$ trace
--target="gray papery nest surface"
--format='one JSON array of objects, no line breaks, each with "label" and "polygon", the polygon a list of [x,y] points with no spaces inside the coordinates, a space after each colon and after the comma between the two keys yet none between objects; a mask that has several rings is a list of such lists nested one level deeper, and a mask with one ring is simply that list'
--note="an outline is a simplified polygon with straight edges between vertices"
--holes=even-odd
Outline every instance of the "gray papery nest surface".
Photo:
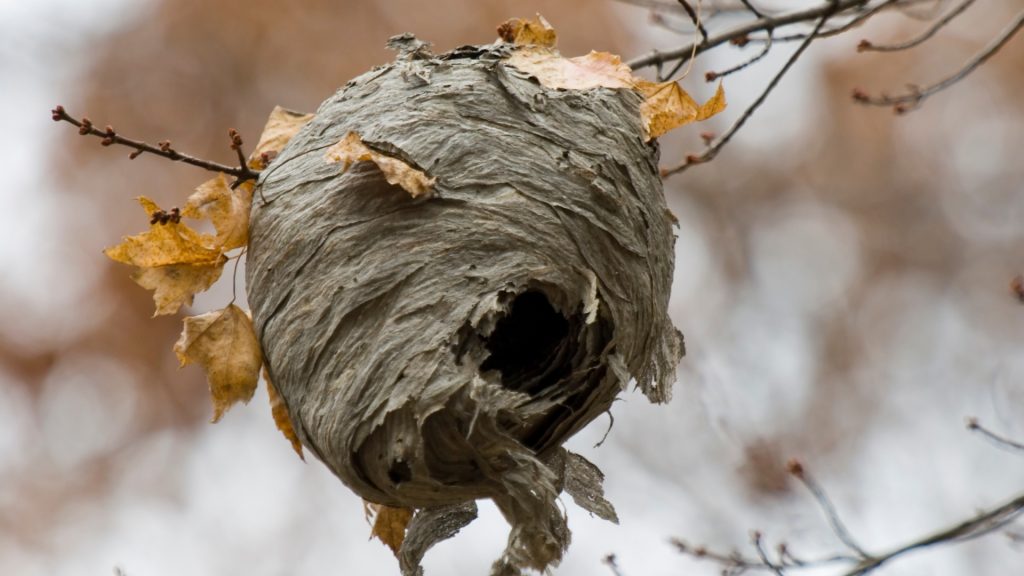
[{"label": "gray papery nest surface", "polygon": [[[651,402],[667,402],[682,349],[681,337],[666,314],[673,268],[672,218],[663,199],[656,144],[644,142],[639,111],[642,98],[629,89],[550,89],[501,60],[514,48],[506,44],[462,48],[435,56],[408,34],[391,40],[399,58],[356,78],[322,104],[314,119],[291,140],[260,178],[252,209],[246,280],[254,322],[271,376],[287,405],[298,436],[348,487],[370,502],[417,509],[398,557],[404,574],[421,574],[420,561],[428,547],[453,535],[476,516],[475,499],[492,498],[511,526],[507,550],[494,566],[494,574],[513,574],[558,563],[571,537],[556,497],[565,489],[582,508],[616,522],[614,510],[601,494],[602,473],[592,464],[560,447],[567,439],[605,411],[632,378]],[[416,197],[386,182],[376,164],[361,161],[346,171],[324,160],[325,151],[351,132],[357,133],[368,147],[436,178],[432,194]]]}]

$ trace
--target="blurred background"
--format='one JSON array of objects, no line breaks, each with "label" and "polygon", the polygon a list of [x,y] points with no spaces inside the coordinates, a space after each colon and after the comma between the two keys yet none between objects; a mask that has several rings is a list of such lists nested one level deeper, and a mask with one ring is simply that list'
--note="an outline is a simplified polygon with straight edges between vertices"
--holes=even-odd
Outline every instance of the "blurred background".
[{"label": "blurred background", "polygon": [[[719,567],[678,555],[668,538],[747,550],[752,528],[806,556],[841,550],[812,500],[785,472],[786,459],[799,456],[828,491],[849,527],[867,549],[881,551],[1002,501],[1024,488],[1024,457],[999,450],[963,429],[967,415],[1008,436],[1024,439],[1024,309],[1007,287],[1024,266],[1024,39],[1018,38],[974,75],[905,117],[851,103],[852,87],[877,92],[940,79],[991,39],[1019,6],[1015,0],[989,0],[974,7],[935,40],[915,50],[893,55],[856,54],[856,42],[904,39],[927,25],[909,15],[889,14],[845,35],[816,44],[719,158],[666,181],[665,193],[679,221],[672,315],[688,342],[672,404],[654,407],[634,392],[613,407],[614,429],[598,449],[608,423],[600,418],[569,443],[606,472],[606,493],[619,511],[619,527],[591,518],[566,499],[574,541],[556,575],[612,574],[601,559],[613,552],[625,576],[718,574]],[[231,0],[0,0],[0,164],[4,175],[0,198],[0,574],[16,576],[110,575],[117,566],[130,576],[398,574],[391,551],[369,537],[361,502],[314,460],[302,463],[274,427],[264,391],[213,426],[203,372],[194,367],[179,370],[171,347],[180,331],[180,316],[151,319],[152,297],[100,252],[147,225],[133,198],[144,193],[163,205],[178,205],[208,174],[146,155],[130,163],[127,149],[106,148],[49,119],[54,104],[150,142],[168,138],[181,150],[231,164],[226,130],[236,126],[252,145],[274,104],[309,112],[349,79],[393,57],[383,47],[390,35],[410,31],[441,49],[493,40],[497,23],[541,11],[558,29],[563,54],[606,50],[630,57],[683,44],[677,16],[658,25],[647,8],[597,0],[451,0],[386,2]],[[1024,567],[1024,549],[1002,533],[913,555],[883,570],[892,575],[1009,574]],[[427,555],[426,574],[482,574],[503,549],[508,528],[492,506],[484,505],[480,520]],[[664,165],[701,150],[699,131],[722,131],[759,92],[794,47],[780,46],[761,64],[724,80],[731,109],[704,125],[684,128],[661,139]],[[722,69],[754,53],[727,47],[702,56],[684,85],[700,98],[711,95],[702,73]],[[190,314],[220,307],[231,297],[229,280],[197,298]]]}]

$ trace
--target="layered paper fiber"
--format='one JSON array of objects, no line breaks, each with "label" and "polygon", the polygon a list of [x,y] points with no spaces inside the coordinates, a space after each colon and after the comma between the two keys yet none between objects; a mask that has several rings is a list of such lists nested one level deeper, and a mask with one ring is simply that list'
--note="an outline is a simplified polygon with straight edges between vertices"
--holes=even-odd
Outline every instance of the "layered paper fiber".
[{"label": "layered paper fiber", "polygon": [[[673,234],[658,172],[658,144],[645,142],[639,111],[643,98],[630,89],[551,90],[504,61],[514,48],[507,44],[462,48],[437,56],[406,35],[392,40],[398,59],[356,78],[328,100],[263,173],[254,194],[246,275],[254,323],[270,374],[287,407],[299,439],[350,488],[369,501],[419,510],[403,546],[403,570],[416,574],[423,548],[454,532],[452,517],[468,523],[467,505],[477,498],[492,498],[512,526],[508,550],[495,566],[495,572],[544,567],[559,560],[570,538],[556,496],[570,484],[601,514],[600,473],[566,455],[560,445],[603,412],[633,379],[650,401],[667,402],[682,349],[681,337],[667,316],[673,261]],[[432,193],[415,197],[387,180],[374,162],[359,162],[344,170],[324,153],[352,132],[371,150],[399,160],[434,179]],[[414,529],[443,525],[436,537]]]}]

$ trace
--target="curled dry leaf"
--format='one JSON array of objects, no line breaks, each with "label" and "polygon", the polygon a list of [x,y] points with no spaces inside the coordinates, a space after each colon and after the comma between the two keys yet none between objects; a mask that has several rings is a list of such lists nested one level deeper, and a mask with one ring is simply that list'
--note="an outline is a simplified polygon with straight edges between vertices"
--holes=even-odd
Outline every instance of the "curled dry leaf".
[{"label": "curled dry leaf", "polygon": [[538,14],[532,19],[513,18],[508,20],[499,26],[497,30],[499,36],[503,41],[520,45],[535,45],[547,47],[554,47],[557,42],[557,36],[554,29],[542,15]]},{"label": "curled dry leaf", "polygon": [[[166,223],[152,223],[148,231],[138,235],[125,237],[122,243],[104,251],[107,256],[116,261],[135,266],[147,268],[175,264],[202,264],[207,265],[217,262],[221,255],[221,251],[212,247],[210,237],[199,233],[179,221],[170,221]],[[139,197],[139,201],[149,216],[162,211],[153,201],[145,197]]]},{"label": "curled dry leaf", "polygon": [[294,429],[292,421],[285,404],[271,380],[265,366],[263,370],[263,375],[266,385],[273,418],[276,425],[279,430],[291,444],[293,448],[300,458],[304,460],[303,449],[301,444]]},{"label": "curled dry leaf", "polygon": [[[602,87],[635,89],[646,97],[640,111],[647,141],[673,129],[695,121],[705,120],[724,109],[726,104],[723,87],[720,82],[715,95],[701,106],[676,82],[654,83],[635,76],[630,68],[622,62],[619,56],[605,52],[593,51],[585,56],[564,59],[554,47],[555,31],[539,16],[534,20],[511,19],[498,28],[502,39],[520,46],[504,60],[506,64],[533,76],[544,86],[549,88],[583,90]],[[552,37],[550,43],[539,40],[537,31],[542,24]]]},{"label": "curled dry leaf", "polygon": [[724,91],[720,82],[714,96],[701,106],[675,81],[661,83],[640,81],[636,88],[646,97],[641,107],[641,116],[648,139],[656,138],[673,129],[697,121],[702,121],[724,110],[726,104]]},{"label": "curled dry leaf", "polygon": [[406,535],[406,529],[413,516],[413,510],[406,508],[397,508],[363,501],[368,520],[373,517],[371,538],[377,538],[389,547],[397,557]]},{"label": "curled dry leaf", "polygon": [[249,214],[252,202],[253,186],[251,182],[247,182],[232,190],[225,175],[222,173],[201,185],[190,195],[181,214],[186,217],[197,219],[209,218],[217,232],[214,242],[215,249],[227,251],[244,246],[248,243]]},{"label": "curled dry leaf", "polygon": [[[191,304],[194,294],[208,289],[220,277],[226,259],[219,249],[211,247],[213,238],[199,233],[177,219],[167,220],[163,223],[158,219],[153,221],[148,231],[141,234],[124,238],[121,244],[105,250],[105,254],[113,260],[136,267],[132,279],[146,289],[154,290],[155,315],[174,314],[184,305]],[[150,199],[140,196],[139,201],[151,218],[156,214],[166,214]]]},{"label": "curled dry leaf", "polygon": [[262,361],[262,354],[250,318],[241,308],[233,304],[223,309],[184,319],[184,330],[174,346],[174,350],[182,366],[192,363],[199,363],[206,372],[214,407],[213,423],[218,421],[227,409],[236,402],[248,402],[254,394]]},{"label": "curled dry leaf", "polygon": [[571,89],[582,90],[601,87],[614,88],[634,88],[636,80],[630,68],[622,62],[619,56],[605,52],[592,51],[587,55],[568,59],[563,57],[556,51],[546,48],[534,46],[526,46],[515,51],[504,62],[537,78],[542,85],[551,88]]},{"label": "curled dry leaf", "polygon": [[154,291],[154,299],[156,306],[154,316],[172,314],[176,313],[182,305],[191,305],[195,294],[209,289],[220,277],[227,259],[223,254],[217,261],[209,264],[174,264],[150,268],[137,268],[130,277],[143,288]]},{"label": "curled dry leaf", "polygon": [[342,163],[342,172],[347,171],[351,165],[357,162],[370,161],[377,165],[389,184],[400,186],[413,197],[429,196],[432,192],[435,179],[427,177],[425,173],[413,167],[401,160],[371,149],[364,144],[358,134],[354,132],[348,132],[346,136],[336,144],[328,149],[325,158],[328,163]]},{"label": "curled dry leaf", "polygon": [[274,155],[281,150],[301,128],[314,118],[315,114],[305,114],[283,108],[279,106],[275,106],[264,127],[258,143],[250,156],[249,163],[251,168],[259,170],[266,168],[262,159],[263,154]]}]

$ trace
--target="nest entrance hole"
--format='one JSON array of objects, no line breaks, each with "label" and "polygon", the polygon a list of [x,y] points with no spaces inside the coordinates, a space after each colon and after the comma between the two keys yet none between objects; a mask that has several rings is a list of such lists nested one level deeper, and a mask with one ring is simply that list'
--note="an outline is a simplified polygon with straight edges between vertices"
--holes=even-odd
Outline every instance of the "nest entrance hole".
[{"label": "nest entrance hole", "polygon": [[536,290],[529,290],[518,295],[511,304],[508,313],[498,320],[493,331],[485,340],[485,346],[490,354],[479,367],[482,372],[496,370],[500,372],[502,385],[512,390],[533,394],[556,382],[571,371],[571,351],[575,338],[570,329],[574,323],[554,308],[544,293]]}]

